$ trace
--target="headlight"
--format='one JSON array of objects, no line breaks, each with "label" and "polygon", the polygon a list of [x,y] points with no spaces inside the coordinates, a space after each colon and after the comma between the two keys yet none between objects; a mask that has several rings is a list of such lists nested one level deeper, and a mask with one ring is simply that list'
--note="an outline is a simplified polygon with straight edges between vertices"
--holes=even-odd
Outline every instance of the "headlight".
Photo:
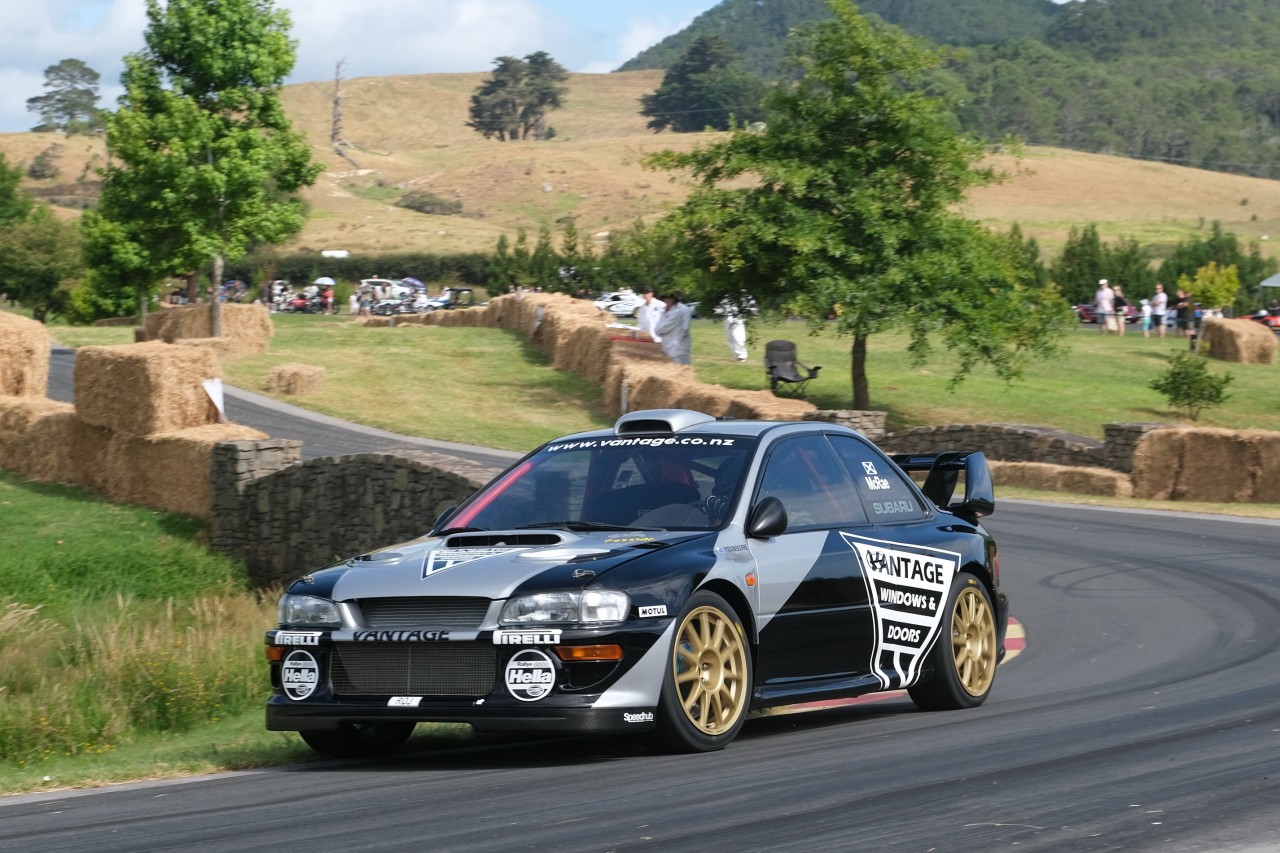
[{"label": "headlight", "polygon": [[586,590],[586,591],[539,593],[509,600],[502,610],[501,622],[505,624],[599,624],[625,621],[629,610],[629,598],[625,593],[607,590]]},{"label": "headlight", "polygon": [[336,628],[341,626],[341,619],[337,606],[334,601],[314,596],[285,594],[280,600],[278,611],[279,623],[284,626],[301,627],[323,627]]}]

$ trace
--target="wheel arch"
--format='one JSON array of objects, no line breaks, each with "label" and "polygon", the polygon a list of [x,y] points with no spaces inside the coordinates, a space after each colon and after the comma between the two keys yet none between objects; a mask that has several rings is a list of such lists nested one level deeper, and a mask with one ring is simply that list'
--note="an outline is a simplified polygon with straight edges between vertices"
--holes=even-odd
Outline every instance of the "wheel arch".
[{"label": "wheel arch", "polygon": [[739,588],[727,580],[717,579],[697,587],[694,591],[711,591],[723,598],[733,609],[742,624],[745,636],[754,658],[758,648],[758,638],[754,615],[749,601]]}]

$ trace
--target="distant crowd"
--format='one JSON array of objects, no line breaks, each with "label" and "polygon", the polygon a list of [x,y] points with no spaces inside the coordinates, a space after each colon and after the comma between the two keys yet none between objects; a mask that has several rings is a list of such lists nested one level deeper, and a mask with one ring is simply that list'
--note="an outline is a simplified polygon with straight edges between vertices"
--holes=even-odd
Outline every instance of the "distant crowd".
[{"label": "distant crowd", "polygon": [[1093,303],[1093,313],[1101,334],[1125,335],[1128,323],[1140,322],[1143,337],[1165,337],[1167,328],[1171,325],[1176,328],[1178,335],[1193,338],[1204,313],[1194,301],[1192,294],[1178,287],[1172,300],[1161,283],[1156,283],[1154,293],[1149,297],[1139,299],[1138,306],[1134,305],[1119,285],[1113,285],[1106,279],[1100,279]]}]

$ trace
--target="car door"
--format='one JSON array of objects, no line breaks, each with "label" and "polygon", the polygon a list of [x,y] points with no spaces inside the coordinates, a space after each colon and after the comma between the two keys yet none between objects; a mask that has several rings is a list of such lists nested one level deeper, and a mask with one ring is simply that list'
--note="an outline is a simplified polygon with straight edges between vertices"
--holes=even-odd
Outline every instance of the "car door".
[{"label": "car door", "polygon": [[869,666],[886,688],[905,686],[915,680],[924,657],[937,638],[951,584],[962,563],[963,533],[954,532],[951,516],[943,520],[901,470],[870,444],[854,436],[830,436],[833,448],[852,474],[860,498],[872,524],[867,530],[846,532],[843,539],[859,560],[870,601],[872,646]]},{"label": "car door", "polygon": [[872,653],[867,591],[855,553],[845,542],[842,532],[871,530],[850,475],[823,433],[813,432],[777,440],[769,450],[756,483],[753,504],[768,496],[777,497],[788,511],[788,528],[776,538],[747,540],[758,569],[760,648],[755,682],[764,688],[804,680],[844,679],[867,672]]}]

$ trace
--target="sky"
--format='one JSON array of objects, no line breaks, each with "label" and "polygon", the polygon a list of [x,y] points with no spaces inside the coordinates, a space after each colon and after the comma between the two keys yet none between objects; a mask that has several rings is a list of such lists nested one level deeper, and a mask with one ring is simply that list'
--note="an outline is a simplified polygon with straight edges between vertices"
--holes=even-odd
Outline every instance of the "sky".
[{"label": "sky", "polygon": [[[685,28],[698,15],[718,4],[719,0],[276,0],[275,7],[289,11],[293,21],[291,36],[298,42],[296,66],[286,83],[333,81],[336,63],[343,61],[343,79],[404,74],[490,71],[497,56],[524,56],[542,50],[572,72],[606,73],[667,36]],[[113,109],[122,90],[119,84],[124,55],[142,49],[146,23],[145,0],[0,0],[0,133],[30,130],[40,119],[26,108],[26,100],[45,93],[45,69],[67,58],[80,59],[99,74],[99,105]]]}]

